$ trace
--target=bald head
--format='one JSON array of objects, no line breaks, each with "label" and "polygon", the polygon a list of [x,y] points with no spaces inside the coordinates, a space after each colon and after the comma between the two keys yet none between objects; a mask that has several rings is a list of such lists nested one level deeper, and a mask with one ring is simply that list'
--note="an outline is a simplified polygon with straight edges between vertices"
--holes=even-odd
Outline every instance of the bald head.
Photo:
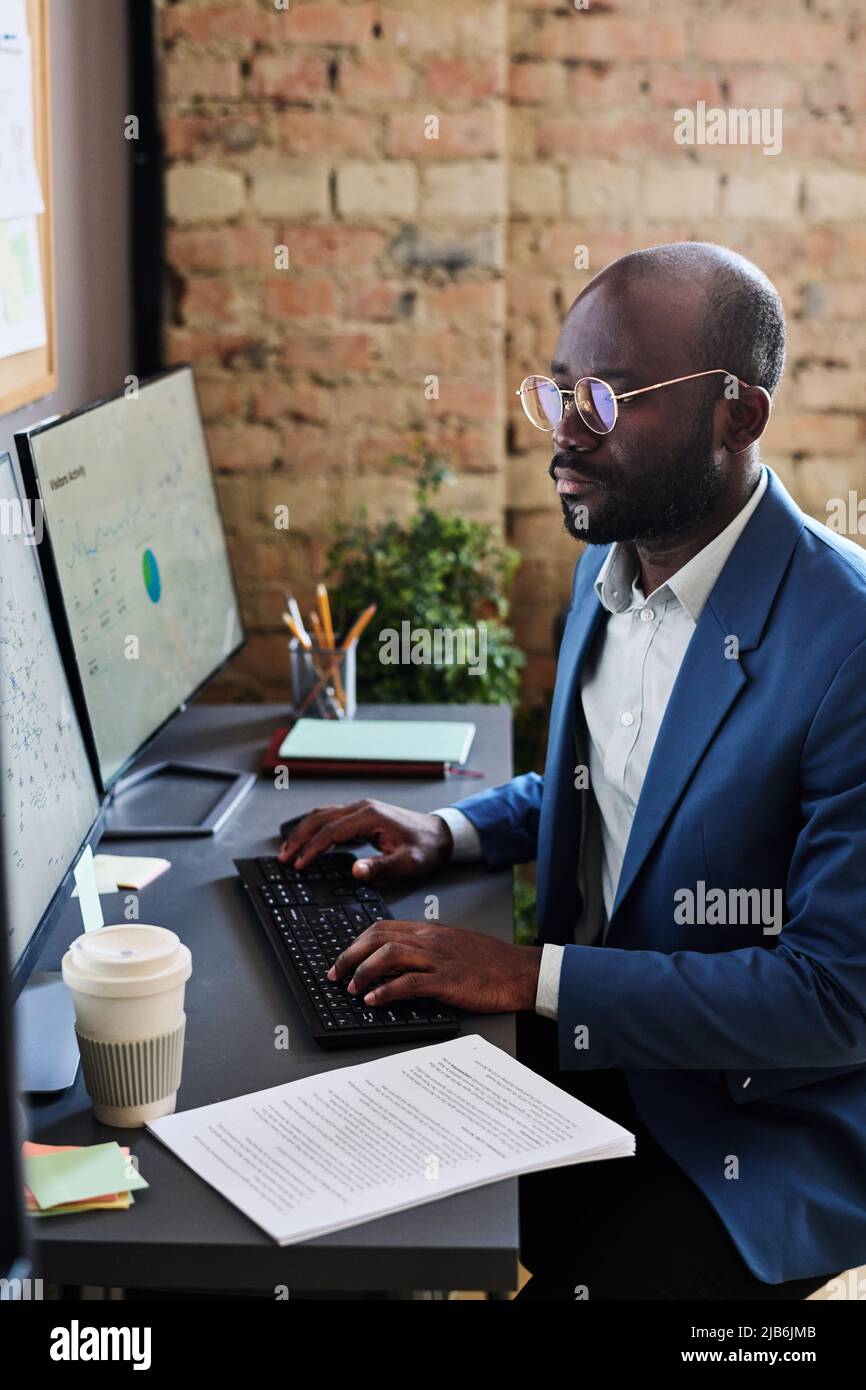
[{"label": "bald head", "polygon": [[754,263],[726,247],[704,242],[681,242],[637,250],[616,260],[599,273],[576,299],[569,313],[586,298],[605,288],[626,297],[639,296],[641,288],[659,290],[670,307],[670,316],[660,328],[669,326],[672,319],[691,311],[692,322],[685,345],[694,371],[723,368],[747,383],[762,386],[772,396],[784,370],[786,339],[785,317],[781,299],[771,281]]},{"label": "bald head", "polygon": [[596,276],[573,303],[560,329],[550,373],[566,393],[584,378],[597,378],[619,405],[613,426],[607,434],[594,431],[579,407],[565,410],[553,432],[554,456],[549,467],[561,497],[566,528],[576,537],[596,544],[623,539],[688,554],[689,547],[721,529],[742,506],[759,478],[759,441],[784,364],[785,322],[778,294],[761,270],[734,252],[707,243],[682,243],[651,248],[622,257]]}]

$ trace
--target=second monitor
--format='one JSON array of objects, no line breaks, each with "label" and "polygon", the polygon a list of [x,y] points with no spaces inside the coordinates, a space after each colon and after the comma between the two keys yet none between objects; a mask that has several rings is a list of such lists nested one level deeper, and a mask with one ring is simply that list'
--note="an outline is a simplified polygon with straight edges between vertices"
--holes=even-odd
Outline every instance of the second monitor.
[{"label": "second monitor", "polygon": [[243,630],[192,371],[183,367],[75,413],[46,422],[16,437],[27,493],[42,506],[47,546],[42,546],[43,565],[79,685],[102,785],[109,790],[151,739],[243,645]]}]

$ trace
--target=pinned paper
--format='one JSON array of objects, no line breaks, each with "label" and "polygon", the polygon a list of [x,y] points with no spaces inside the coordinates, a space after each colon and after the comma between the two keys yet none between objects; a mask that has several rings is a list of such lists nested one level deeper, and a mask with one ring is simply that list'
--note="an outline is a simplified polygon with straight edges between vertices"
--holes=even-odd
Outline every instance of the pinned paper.
[{"label": "pinned paper", "polygon": [[105,1144],[24,1157],[24,1179],[41,1210],[149,1187],[147,1182],[141,1177],[132,1161],[114,1141]]},{"label": "pinned paper", "polygon": [[82,917],[85,933],[100,928],[105,925],[96,880],[92,847],[88,844],[82,853],[74,870],[74,875],[79,898]]}]

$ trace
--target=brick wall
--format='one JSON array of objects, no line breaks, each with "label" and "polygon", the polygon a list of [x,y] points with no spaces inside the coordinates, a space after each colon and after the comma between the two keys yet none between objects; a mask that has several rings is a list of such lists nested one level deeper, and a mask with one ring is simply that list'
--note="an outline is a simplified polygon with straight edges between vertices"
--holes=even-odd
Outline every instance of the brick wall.
[{"label": "brick wall", "polygon": [[[636,247],[687,237],[725,242],[758,261],[780,288],[790,320],[790,367],[763,450],[802,506],[825,521],[830,498],[866,497],[864,465],[866,18],[860,5],[833,0],[628,1],[575,7],[531,0],[383,4],[253,0],[157,0],[169,211],[166,356],[197,363],[213,455],[252,639],[221,693],[283,697],[284,645],[278,617],[287,583],[307,597],[321,572],[329,522],[365,504],[373,516],[406,512],[411,485],[383,471],[388,453],[410,446],[416,432],[453,455],[458,479],[442,504],[502,524],[524,557],[514,592],[517,635],[528,654],[527,697],[536,699],[552,682],[550,619],[567,592],[574,555],[546,474],[548,446],[523,418],[513,393],[522,376],[547,364],[562,315],[581,286],[610,259]],[[754,146],[677,146],[673,110],[701,100],[712,106],[782,108],[784,148],[773,158]],[[288,536],[273,529],[274,506],[291,509]],[[574,269],[577,246],[587,247],[588,270]],[[289,268],[277,268],[277,247],[288,248]],[[438,378],[438,399],[429,399],[429,377]]]}]

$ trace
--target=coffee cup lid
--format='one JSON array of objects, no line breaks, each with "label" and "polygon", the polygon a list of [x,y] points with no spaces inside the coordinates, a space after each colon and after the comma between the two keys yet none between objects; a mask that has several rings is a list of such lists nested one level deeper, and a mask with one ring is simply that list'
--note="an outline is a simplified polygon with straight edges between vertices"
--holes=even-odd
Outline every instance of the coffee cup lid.
[{"label": "coffee cup lid", "polygon": [[188,979],[192,970],[190,952],[173,931],[154,925],[134,923],[103,927],[81,935],[72,942],[62,961],[62,975],[68,986],[80,993],[111,997],[131,997],[158,993],[175,987]]}]

